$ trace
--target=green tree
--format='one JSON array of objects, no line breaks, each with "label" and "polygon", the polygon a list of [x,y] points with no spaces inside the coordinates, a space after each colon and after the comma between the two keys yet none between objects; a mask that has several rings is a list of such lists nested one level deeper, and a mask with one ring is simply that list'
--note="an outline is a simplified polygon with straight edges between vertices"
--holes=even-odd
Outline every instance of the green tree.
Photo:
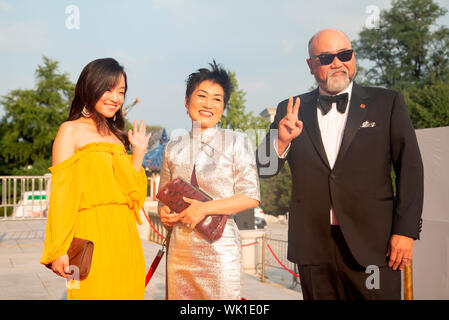
[{"label": "green tree", "polygon": [[289,166],[286,161],[285,164],[281,171],[276,176],[269,178],[264,179],[260,179],[261,204],[260,205],[264,212],[273,215],[285,214],[289,209],[290,200],[291,196],[291,175]]},{"label": "green tree", "polygon": [[358,71],[359,82],[365,85],[377,85],[400,91],[404,94],[405,99],[412,122],[415,128],[427,128],[445,126],[449,126],[449,99],[448,95],[449,81],[449,28],[436,25],[436,20],[447,13],[447,9],[439,7],[433,0],[393,0],[391,10],[383,10],[380,15],[379,27],[371,29],[364,27],[359,34],[359,39],[353,44],[358,58],[369,60],[374,64],[369,70],[359,66]]},{"label": "green tree", "polygon": [[51,157],[52,144],[60,124],[67,119],[68,107],[73,96],[74,86],[66,73],[62,74],[58,72],[58,62],[43,56],[43,65],[39,65],[36,71],[36,89],[17,89],[2,97],[0,103],[4,109],[4,115],[0,122],[0,174],[27,174],[27,170],[36,163],[39,172],[33,170],[32,174],[41,174],[47,172]]},{"label": "green tree", "polygon": [[412,122],[414,125],[415,129],[424,128],[429,128],[445,126],[449,126],[449,82],[440,81],[430,85],[426,85],[421,88],[410,87],[403,90],[404,97],[407,105]]},{"label": "green tree", "polygon": [[433,0],[393,0],[391,10],[381,10],[378,28],[363,28],[359,35],[359,40],[353,44],[358,58],[369,60],[374,63],[373,67],[363,73],[365,79],[373,84],[398,89],[412,85],[419,86],[430,84],[440,80],[445,81],[449,80],[449,28],[436,25],[436,20],[446,14],[447,10],[438,6]]},{"label": "green tree", "polygon": [[228,71],[231,79],[232,93],[227,106],[219,124],[220,127],[235,130],[240,130],[247,133],[254,144],[257,145],[261,137],[263,137],[270,124],[266,119],[260,116],[254,116],[252,111],[250,112],[246,112],[245,102],[246,104],[245,96],[246,94],[243,90],[239,89],[238,82],[235,73],[231,71]]}]

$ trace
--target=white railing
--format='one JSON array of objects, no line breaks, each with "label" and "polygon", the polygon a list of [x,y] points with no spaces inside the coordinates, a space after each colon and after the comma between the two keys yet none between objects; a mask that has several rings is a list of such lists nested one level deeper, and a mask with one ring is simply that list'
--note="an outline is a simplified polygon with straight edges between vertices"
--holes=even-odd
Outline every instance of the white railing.
[{"label": "white railing", "polygon": [[[11,219],[9,220],[28,219],[39,219],[46,218],[48,210],[50,191],[50,186],[51,174],[40,176],[0,176],[0,220]],[[147,196],[154,200],[159,180],[153,177],[148,177],[148,181]]]},{"label": "white railing", "polygon": [[49,202],[50,181],[51,175],[48,174],[43,176],[0,176],[0,190],[1,194],[0,207],[0,220],[37,219],[42,219],[47,217],[48,206]]}]

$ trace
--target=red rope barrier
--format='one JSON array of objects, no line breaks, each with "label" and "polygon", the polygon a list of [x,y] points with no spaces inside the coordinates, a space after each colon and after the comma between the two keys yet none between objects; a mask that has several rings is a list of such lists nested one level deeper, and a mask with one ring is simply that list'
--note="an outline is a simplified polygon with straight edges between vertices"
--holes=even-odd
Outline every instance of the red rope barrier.
[{"label": "red rope barrier", "polygon": [[166,239],[166,237],[165,237],[158,232],[153,225],[150,220],[143,207],[142,206],[142,210],[145,216],[151,227],[161,238]]},{"label": "red rope barrier", "polygon": [[[158,235],[164,239],[166,239],[166,237],[165,237],[158,232],[153,225],[150,220],[143,207],[142,206],[142,210],[145,216],[151,227]],[[242,247],[247,246],[254,245],[258,243],[257,241],[249,244],[242,245]]]},{"label": "red rope barrier", "polygon": [[[145,279],[145,286],[146,288],[158,266],[160,261],[164,254],[164,250],[159,250],[159,251],[149,269]],[[142,207],[141,211],[142,210],[145,216],[151,227],[158,235],[164,239],[167,239],[157,231],[151,222],[143,207]]]},{"label": "red rope barrier", "polygon": [[242,247],[249,246],[253,245],[258,244],[258,241],[255,241],[255,242],[247,244],[242,244]]},{"label": "red rope barrier", "polygon": [[267,246],[279,264],[290,273],[295,276],[299,278],[300,276],[289,269],[280,261],[271,248],[269,244],[267,244]]},{"label": "red rope barrier", "polygon": [[[161,251],[160,251],[153,262],[153,263],[148,272],[146,277],[146,281],[145,286],[147,286],[147,285],[159,263],[159,262],[162,257],[163,253],[161,255]],[[290,273],[295,276],[299,278],[300,276],[289,269],[282,263],[273,251],[269,244],[267,244],[267,246],[274,257],[281,266]],[[143,207],[142,206],[142,210],[143,212],[145,217],[149,223],[151,227],[161,238],[166,239],[166,237],[165,237],[157,231],[151,222]],[[242,247],[258,244],[258,241],[255,241],[255,242],[247,244],[242,244]],[[242,300],[247,300],[243,298],[242,298]]]}]

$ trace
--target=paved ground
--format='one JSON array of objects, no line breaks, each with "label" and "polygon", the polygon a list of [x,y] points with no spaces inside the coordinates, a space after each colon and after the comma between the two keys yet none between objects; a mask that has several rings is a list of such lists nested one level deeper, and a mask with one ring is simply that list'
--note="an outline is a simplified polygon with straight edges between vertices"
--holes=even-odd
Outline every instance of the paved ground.
[{"label": "paved ground", "polygon": [[[65,280],[57,276],[52,272],[38,263],[43,249],[43,243],[46,220],[23,220],[21,221],[0,221],[0,299],[17,299],[58,300],[66,298],[65,289]],[[259,278],[249,274],[243,273],[242,297],[249,300],[298,300],[303,298],[298,284],[292,291],[289,287],[292,283],[292,276],[286,271],[269,267],[266,271],[267,282],[262,283]],[[145,294],[145,299],[152,300],[165,300],[165,259],[163,259],[146,289]],[[160,245],[142,239],[147,271],[159,249]],[[285,228],[277,226],[272,233],[281,235],[285,234]]]}]

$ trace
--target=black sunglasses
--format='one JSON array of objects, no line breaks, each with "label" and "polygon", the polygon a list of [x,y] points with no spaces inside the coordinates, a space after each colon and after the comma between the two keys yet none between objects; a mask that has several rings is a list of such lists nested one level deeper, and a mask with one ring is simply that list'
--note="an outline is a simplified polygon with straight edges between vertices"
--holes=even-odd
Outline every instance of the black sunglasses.
[{"label": "black sunglasses", "polygon": [[319,58],[320,64],[323,65],[328,65],[332,63],[336,57],[342,62],[346,62],[351,60],[353,55],[353,49],[349,49],[349,50],[342,51],[338,53],[334,54],[321,54],[317,56],[311,56],[314,58]]}]

